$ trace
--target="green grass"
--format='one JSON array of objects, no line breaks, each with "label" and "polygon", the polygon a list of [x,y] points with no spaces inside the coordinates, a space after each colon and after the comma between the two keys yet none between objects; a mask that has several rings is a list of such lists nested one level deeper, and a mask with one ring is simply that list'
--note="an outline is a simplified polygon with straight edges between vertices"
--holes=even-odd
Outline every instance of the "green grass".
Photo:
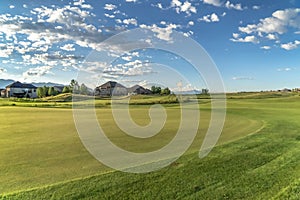
[{"label": "green grass", "polygon": [[[169,166],[158,171],[145,174],[131,174],[114,171],[102,165],[91,157],[81,144],[74,126],[71,109],[0,106],[0,192],[5,199],[154,199],[299,199],[300,159],[300,97],[296,95],[276,98],[243,98],[229,99],[225,126],[218,144],[208,156],[203,159],[198,159],[198,152],[208,125],[210,116],[210,108],[208,103],[200,104],[201,110],[201,120],[199,129],[196,139],[185,155]],[[165,104],[169,118],[164,129],[157,136],[144,140],[127,137],[118,128],[112,119],[112,115],[109,107],[97,108],[97,115],[101,125],[111,140],[120,147],[135,152],[145,152],[157,149],[168,143],[174,135],[180,122],[180,113],[177,105]],[[145,125],[149,121],[147,110],[150,105],[131,105],[131,115],[138,124]]]}]

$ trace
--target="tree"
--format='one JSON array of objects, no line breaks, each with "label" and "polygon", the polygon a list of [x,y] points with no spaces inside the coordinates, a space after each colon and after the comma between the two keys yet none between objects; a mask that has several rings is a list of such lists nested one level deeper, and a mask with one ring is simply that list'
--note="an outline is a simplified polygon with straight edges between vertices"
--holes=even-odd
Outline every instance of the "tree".
[{"label": "tree", "polygon": [[47,96],[45,94],[44,87],[38,87],[37,92],[37,96],[40,98]]},{"label": "tree", "polygon": [[57,91],[53,88],[55,87],[49,87],[48,92],[48,93],[49,96],[53,96],[57,95]]},{"label": "tree", "polygon": [[70,90],[69,86],[64,86],[63,91],[62,89],[62,93],[69,93],[70,91]]},{"label": "tree", "polygon": [[202,94],[207,95],[209,94],[209,90],[205,88],[206,89],[202,89]]},{"label": "tree", "polygon": [[80,87],[77,81],[73,79],[72,79],[70,83],[70,91],[74,93],[79,93]]},{"label": "tree", "polygon": [[43,86],[44,96],[45,97],[49,96],[48,92],[49,90],[49,86],[48,88],[45,84],[45,86]]},{"label": "tree", "polygon": [[161,87],[152,86],[151,89],[152,93],[155,94],[161,94]]},{"label": "tree", "polygon": [[170,89],[167,87],[163,89],[162,88],[161,93],[163,95],[170,95],[171,93]]},{"label": "tree", "polygon": [[151,91],[154,95],[156,91],[156,86],[152,86],[151,89]]},{"label": "tree", "polygon": [[88,88],[83,82],[80,87],[80,94],[87,95],[88,93]]}]

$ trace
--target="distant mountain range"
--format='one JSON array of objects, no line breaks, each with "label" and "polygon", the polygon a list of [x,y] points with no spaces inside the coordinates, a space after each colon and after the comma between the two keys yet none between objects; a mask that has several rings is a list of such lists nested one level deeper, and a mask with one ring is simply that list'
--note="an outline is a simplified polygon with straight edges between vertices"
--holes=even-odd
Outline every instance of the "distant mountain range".
[{"label": "distant mountain range", "polygon": [[[54,86],[65,86],[62,84],[50,82],[29,82],[29,84],[33,84],[34,86],[39,87],[45,86],[45,85],[49,87]],[[14,82],[15,82],[15,80],[9,79],[0,79],[0,88],[4,88],[8,85]]]}]

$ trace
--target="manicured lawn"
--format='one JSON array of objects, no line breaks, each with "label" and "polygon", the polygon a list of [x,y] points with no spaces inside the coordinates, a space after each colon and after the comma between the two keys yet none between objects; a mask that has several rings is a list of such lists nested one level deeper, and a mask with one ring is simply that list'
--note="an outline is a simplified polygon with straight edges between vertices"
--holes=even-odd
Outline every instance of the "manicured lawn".
[{"label": "manicured lawn", "polygon": [[[199,159],[198,152],[210,119],[210,108],[208,103],[201,104],[201,118],[199,130],[194,142],[186,154],[170,166],[155,172],[144,174],[132,174],[114,171],[106,167],[94,159],[83,147],[77,135],[72,116],[72,110],[57,108],[14,107],[6,106],[0,108],[0,192],[3,198],[14,199],[59,199],[63,198],[74,199],[90,199],[94,198],[105,199],[185,199],[268,199],[272,198],[285,199],[299,199],[300,157],[300,97],[291,97],[251,99],[229,99],[225,126],[217,147],[204,159]],[[118,128],[113,120],[111,111],[109,107],[97,108],[97,115],[100,124],[108,136],[114,143],[123,148],[135,152],[146,152],[161,148],[171,140],[176,132],[180,121],[180,114],[178,105],[165,104],[168,119],[163,130],[154,137],[147,139],[135,139],[127,136]],[[149,122],[148,111],[149,105],[133,105],[130,112],[137,124],[145,125]]]}]

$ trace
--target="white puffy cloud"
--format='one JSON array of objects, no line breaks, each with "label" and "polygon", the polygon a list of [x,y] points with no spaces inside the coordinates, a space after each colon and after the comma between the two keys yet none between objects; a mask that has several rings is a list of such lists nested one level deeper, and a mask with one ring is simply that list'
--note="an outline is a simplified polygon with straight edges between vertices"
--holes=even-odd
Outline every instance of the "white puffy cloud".
[{"label": "white puffy cloud", "polygon": [[296,40],[294,42],[284,43],[286,44],[281,44],[281,48],[285,49],[286,50],[292,50],[298,48],[299,44],[300,46],[300,41]]},{"label": "white puffy cloud", "polygon": [[232,34],[233,38],[238,38],[240,35],[238,33],[234,33]]},{"label": "white puffy cloud", "polygon": [[59,48],[66,51],[75,51],[74,44],[66,44],[63,46]]},{"label": "white puffy cloud", "polygon": [[272,48],[269,46],[262,46],[261,49],[268,50]]},{"label": "white puffy cloud", "polygon": [[175,8],[176,12],[179,13],[183,12],[187,14],[187,15],[191,15],[191,13],[197,13],[197,11],[196,7],[192,5],[193,4],[188,1],[186,1],[183,3],[179,0],[172,0],[171,3],[170,7]]},{"label": "white puffy cloud", "polygon": [[128,25],[131,24],[137,26],[137,20],[133,18],[129,18],[131,19],[125,19],[124,18],[123,23]]},{"label": "white puffy cloud", "polygon": [[29,68],[28,70],[23,73],[23,77],[26,79],[27,78],[33,76],[39,77],[44,75],[47,74],[52,73],[49,71],[53,68],[50,66],[42,66],[34,68]]},{"label": "white puffy cloud", "polygon": [[111,15],[106,13],[104,13],[104,16],[108,18],[115,18],[115,15]]},{"label": "white puffy cloud", "polygon": [[[273,40],[275,43],[279,43],[280,39],[280,36],[286,33],[290,30],[292,30],[295,32],[300,31],[300,8],[289,8],[291,9],[278,10],[272,13],[272,16],[265,18],[260,19],[258,24],[249,24],[245,26],[239,28],[240,33],[239,33],[239,37],[243,37],[241,35],[253,35],[251,36],[247,36],[244,38],[234,38],[230,41],[239,42],[248,42],[250,41],[255,43],[259,43],[260,38],[264,38],[269,40]],[[281,48],[288,50],[296,49],[299,45],[297,39],[296,41],[283,44],[281,44]]]},{"label": "white puffy cloud", "polygon": [[103,70],[104,77],[114,78],[122,76],[124,77],[141,76],[143,75],[156,73],[152,68],[150,65],[151,64],[147,61],[143,62],[142,60],[133,60],[135,61],[130,61],[124,64],[111,65],[107,67]]},{"label": "white puffy cloud", "polygon": [[204,0],[202,1],[206,4],[208,4],[216,6],[221,6],[222,4],[223,3],[219,0]]},{"label": "white puffy cloud", "polygon": [[80,6],[81,8],[88,9],[93,9],[93,7],[89,4],[84,4],[85,2],[85,0],[78,0],[80,1],[75,1],[74,4],[76,6]]},{"label": "white puffy cloud", "polygon": [[237,4],[232,3],[229,1],[224,2],[223,0],[203,0],[203,3],[206,4],[212,5],[218,7],[224,7],[228,9],[233,9],[243,11],[241,10],[247,9],[247,7],[243,7],[241,3],[237,3]]},{"label": "white puffy cloud", "polygon": [[16,7],[14,5],[10,5],[9,8],[12,9]]},{"label": "white puffy cloud", "polygon": [[136,0],[126,0],[126,2],[134,2],[134,3],[138,1]]},{"label": "white puffy cloud", "polygon": [[244,10],[244,7],[243,9],[241,4],[234,4],[229,1],[228,0],[225,4],[225,7],[229,9],[242,10]]},{"label": "white puffy cloud", "polygon": [[107,10],[113,10],[117,8],[117,6],[113,4],[105,4],[104,9]]},{"label": "white puffy cloud", "polygon": [[215,13],[211,13],[213,14],[206,15],[200,18],[198,18],[198,21],[204,21],[209,23],[210,22],[216,22],[220,21],[220,20],[217,14]]},{"label": "white puffy cloud", "polygon": [[188,24],[189,26],[193,26],[194,25],[194,21],[189,21]]},{"label": "white puffy cloud", "polygon": [[211,16],[211,21],[214,22],[218,22],[219,20],[218,16],[216,15],[218,14],[212,13]]},{"label": "white puffy cloud", "polygon": [[159,39],[169,42],[172,42],[172,38],[171,35],[173,31],[173,29],[179,28],[181,26],[174,24],[169,24],[165,26],[167,27],[161,28],[163,27],[159,27],[155,24],[148,26],[143,24],[139,26],[141,27],[139,28],[143,28],[148,29],[157,34],[155,36]]},{"label": "white puffy cloud", "polygon": [[270,40],[274,40],[278,39],[276,35],[275,34],[271,34],[271,33],[267,35],[266,38]]},{"label": "white puffy cloud", "polygon": [[239,37],[233,38],[229,39],[234,42],[238,42],[253,43],[259,43],[258,39],[254,36],[252,34],[251,36],[247,36],[243,38],[237,38]]},{"label": "white puffy cloud", "polygon": [[271,17],[263,18],[265,19],[260,19],[260,23],[256,24],[250,24],[245,27],[239,27],[239,30],[248,34],[253,33],[260,33],[258,32],[265,33],[275,33],[282,34],[286,32],[289,27],[300,29],[300,17],[299,15],[300,11],[299,7],[294,9],[290,9],[280,10],[274,12]]},{"label": "white puffy cloud", "polygon": [[263,46],[259,48],[266,50],[268,50],[272,48],[269,46]]},{"label": "white puffy cloud", "polygon": [[261,8],[259,7],[261,6],[256,5],[252,6],[252,9],[255,10],[259,10]]}]

